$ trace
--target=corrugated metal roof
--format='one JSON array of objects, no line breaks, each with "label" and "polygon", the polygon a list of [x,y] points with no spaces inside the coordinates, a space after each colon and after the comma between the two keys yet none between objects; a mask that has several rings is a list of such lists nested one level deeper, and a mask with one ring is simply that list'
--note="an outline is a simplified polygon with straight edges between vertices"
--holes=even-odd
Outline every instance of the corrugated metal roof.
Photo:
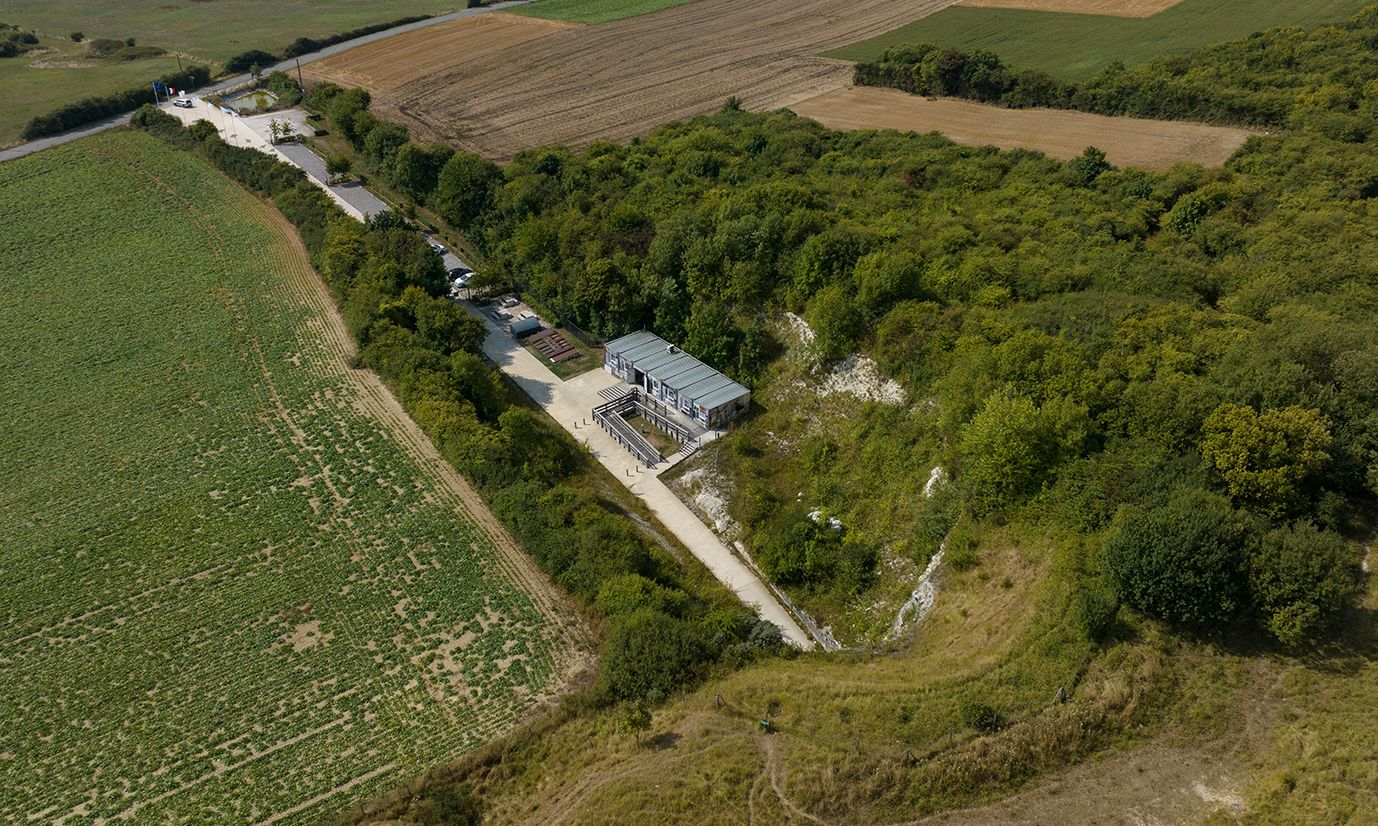
[{"label": "corrugated metal roof", "polygon": [[734,382],[732,386],[726,386],[705,396],[696,399],[696,403],[710,411],[723,405],[732,403],[749,392],[746,388]]},{"label": "corrugated metal roof", "polygon": [[653,375],[677,389],[682,391],[704,379],[723,375],[696,360],[673,366],[678,369],[671,370],[652,371]]},{"label": "corrugated metal roof", "polygon": [[628,360],[639,370],[667,384],[699,405],[711,409],[734,400],[750,393],[745,387],[677,348],[669,349],[669,343],[647,331],[639,331],[606,343],[606,348]]},{"label": "corrugated metal roof", "polygon": [[682,388],[680,392],[696,399],[718,390],[736,384],[728,378],[718,373],[714,373]]}]

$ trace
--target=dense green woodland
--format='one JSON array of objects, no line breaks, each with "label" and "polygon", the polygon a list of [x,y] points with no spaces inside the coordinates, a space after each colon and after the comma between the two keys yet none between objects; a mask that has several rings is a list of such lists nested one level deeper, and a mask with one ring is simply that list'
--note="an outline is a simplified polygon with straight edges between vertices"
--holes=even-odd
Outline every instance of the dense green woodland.
[{"label": "dense green woodland", "polygon": [[1373,130],[1378,94],[1378,6],[1370,6],[1345,23],[1309,30],[1293,26],[1255,33],[1245,40],[1225,42],[1189,54],[1160,57],[1130,71],[1118,61],[1081,84],[1062,81],[1039,70],[1006,66],[996,54],[981,50],[966,52],[923,43],[889,48],[876,61],[857,64],[854,78],[857,85],[894,86],[912,94],[960,97],[1017,108],[1043,106],[1133,117],[1281,127],[1318,131],[1338,140],[1363,141]]},{"label": "dense green woodland", "polygon": [[[513,281],[564,319],[608,337],[646,326],[751,385],[776,349],[767,319],[782,308],[804,311],[824,357],[867,351],[918,400],[936,400],[936,414],[869,409],[850,441],[813,440],[795,462],[836,512],[871,492],[865,479],[941,463],[958,479],[956,502],[928,503],[913,495],[888,503],[913,515],[902,533],[860,530],[831,543],[765,488],[734,504],[767,571],[788,585],[845,596],[864,589],[877,546],[902,547],[924,562],[963,508],[978,518],[1048,519],[1101,540],[1102,549],[1085,556],[1074,604],[1113,606],[1115,599],[1196,630],[1223,630],[1246,618],[1293,644],[1323,629],[1353,598],[1357,573],[1345,536],[1358,504],[1378,490],[1378,293],[1373,261],[1375,160],[1362,128],[1331,137],[1328,121],[1305,118],[1314,96],[1299,94],[1281,118],[1297,129],[1250,140],[1223,169],[1181,165],[1165,173],[1112,169],[1095,149],[1065,164],[1033,152],[957,146],[940,136],[832,132],[785,111],[750,115],[731,101],[716,115],[668,125],[631,144],[531,150],[503,169],[476,156],[409,144],[405,128],[376,120],[362,91],[324,87],[315,98],[379,174],[461,230],[486,261],[485,275],[495,282]],[[1309,32],[1272,32],[1255,39],[1367,43],[1358,24]],[[347,305],[371,318],[377,301],[369,295]],[[1360,106],[1345,117],[1372,122],[1372,110]],[[1226,43],[1207,52],[1224,56],[1246,45]],[[1358,78],[1364,62],[1343,61]],[[332,273],[333,244],[321,259]]]},{"label": "dense green woodland", "polygon": [[718,662],[737,664],[783,649],[779,630],[750,616],[730,595],[688,589],[680,563],[638,531],[619,506],[601,493],[585,471],[591,461],[562,430],[521,406],[511,404],[499,374],[479,356],[485,326],[444,295],[446,285],[441,258],[391,213],[365,225],[344,214],[300,170],[256,150],[230,146],[204,121],[187,128],[171,116],[146,106],[134,114],[133,124],[183,149],[196,152],[244,186],[269,198],[298,229],[309,254],[336,296],[349,329],[360,343],[359,361],[388,381],[409,413],[449,459],[485,492],[494,510],[538,563],[595,617],[607,619],[608,632],[599,678],[591,697],[596,703],[627,698],[661,697]]},{"label": "dense green woodland", "polygon": [[[1350,537],[1378,485],[1378,299],[1374,154],[1361,128],[1335,139],[1325,122],[1306,119],[1313,96],[1298,94],[1283,118],[1297,128],[1250,140],[1223,169],[1182,164],[1165,173],[1112,169],[1096,149],[1065,164],[1031,151],[958,146],[938,135],[830,131],[785,111],[751,115],[731,100],[715,115],[663,126],[642,141],[526,151],[505,168],[443,147],[411,145],[404,129],[369,114],[367,93],[326,85],[313,98],[382,178],[465,233],[493,282],[516,281],[534,301],[588,330],[610,337],[646,326],[750,385],[764,379],[777,347],[768,320],[781,309],[804,312],[825,358],[866,351],[909,390],[911,407],[867,406],[849,439],[812,439],[791,461],[831,511],[846,512],[862,496],[880,495],[909,518],[833,539],[803,524],[779,491],[759,486],[734,504],[768,573],[804,591],[846,596],[865,590],[878,547],[900,548],[924,562],[963,511],[974,521],[1042,520],[1090,540],[1074,565],[1066,609],[1084,636],[1101,632],[1121,602],[1193,631],[1228,632],[1254,623],[1288,645],[1322,632],[1353,601],[1358,575]],[[496,508],[544,565],[586,602],[623,618],[617,628],[658,621],[677,654],[666,681],[638,684],[619,696],[663,689],[726,646],[749,646],[751,628],[679,597],[635,533],[559,480],[571,472],[577,452],[524,410],[506,405],[501,387],[474,354],[479,328],[441,297],[440,267],[412,235],[385,222],[366,227],[329,215],[320,197],[299,187],[277,195],[278,206],[297,224],[361,345],[361,360],[394,384],[410,412],[455,462],[490,491]],[[936,499],[874,488],[874,481],[936,464],[949,468],[957,484]],[[215,157],[231,153],[207,130],[185,132],[147,112],[140,122]],[[1269,33],[1261,37],[1359,43],[1357,24],[1309,33]],[[618,633],[611,638],[625,647],[646,635]],[[748,438],[739,450],[748,469],[754,452]],[[1371,110],[1357,106],[1348,117],[1372,120]],[[550,541],[568,527],[581,539]]]}]

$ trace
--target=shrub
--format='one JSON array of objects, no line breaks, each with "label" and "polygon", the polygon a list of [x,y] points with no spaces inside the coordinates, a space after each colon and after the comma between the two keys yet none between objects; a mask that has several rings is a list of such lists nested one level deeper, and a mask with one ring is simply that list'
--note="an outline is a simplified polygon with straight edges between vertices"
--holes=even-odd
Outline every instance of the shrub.
[{"label": "shrub", "polygon": [[97,38],[90,41],[86,44],[85,57],[98,59],[108,57],[126,46],[123,41],[104,38]]},{"label": "shrub", "polygon": [[430,18],[430,15],[406,16],[390,22],[367,26],[317,40],[305,37],[301,37],[293,41],[285,50],[285,57],[290,58],[297,57],[352,39]]},{"label": "shrub", "polygon": [[999,729],[1004,723],[1003,715],[984,699],[968,695],[962,702],[960,708],[960,717],[963,724],[968,727],[984,732],[989,732]]},{"label": "shrub", "polygon": [[[106,97],[89,97],[34,118],[26,126],[20,136],[25,140],[32,140],[50,135],[111,116],[135,110],[149,101],[151,96],[151,85],[124,89]],[[210,73],[207,67],[191,63],[184,72],[171,73],[160,78],[158,82],[180,89],[190,89],[198,87],[209,81]]]},{"label": "shrub", "polygon": [[84,34],[79,31],[69,32],[69,38],[72,42],[79,43],[84,39]]},{"label": "shrub", "polygon": [[956,572],[962,573],[979,566],[981,560],[977,549],[978,545],[976,538],[964,530],[953,532],[945,558]]},{"label": "shrub", "polygon": [[[1081,587],[1073,594],[1068,615],[1069,624],[1091,641],[1098,640],[1113,624],[1118,613],[1120,605],[1113,592],[1096,587]],[[1002,583],[1002,587],[1009,587],[1007,579]]]},{"label": "shrub", "polygon": [[119,50],[112,55],[113,59],[118,62],[128,62],[149,59],[166,54],[165,50],[157,47],[147,46],[129,46]]},{"label": "shrub", "polygon": [[710,658],[708,646],[697,628],[681,620],[647,609],[642,609],[614,619],[608,636],[596,690],[605,700],[642,700],[655,693],[666,695],[691,679]]},{"label": "shrub", "polygon": [[1114,579],[1117,596],[1127,604],[1175,624],[1207,630],[1219,630],[1231,622],[1242,609],[1245,596],[1241,572],[1246,529],[1242,515],[1233,510],[1225,497],[1199,489],[1189,489],[1178,494],[1166,506],[1150,509],[1126,518],[1104,547],[1104,564]]},{"label": "shrub", "polygon": [[275,55],[255,49],[243,52],[230,58],[225,65],[225,73],[230,74],[241,74],[249,72],[254,65],[263,66],[269,66],[277,63],[278,59]]},{"label": "shrub", "polygon": [[1251,600],[1264,627],[1284,645],[1298,646],[1332,624],[1352,605],[1359,590],[1359,570],[1347,545],[1339,535],[1318,529],[1309,523],[1299,522],[1266,534],[1249,560],[1248,575]]},{"label": "shrub", "polygon": [[417,805],[415,811],[419,823],[429,826],[478,826],[482,821],[482,807],[480,799],[463,786],[457,790],[446,788],[439,789],[427,800]]}]

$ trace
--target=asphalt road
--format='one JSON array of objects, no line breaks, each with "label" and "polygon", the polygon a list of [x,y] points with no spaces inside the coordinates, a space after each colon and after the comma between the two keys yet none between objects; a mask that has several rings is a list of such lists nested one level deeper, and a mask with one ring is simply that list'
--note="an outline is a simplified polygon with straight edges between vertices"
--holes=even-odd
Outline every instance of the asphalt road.
[{"label": "asphalt road", "polygon": [[[353,39],[301,57],[284,61],[262,71],[265,75],[277,70],[291,73],[301,64],[305,64],[396,35],[470,16],[522,5],[535,0],[508,0],[485,7],[463,10]],[[126,113],[79,127],[57,135],[22,144],[0,151],[0,162],[11,160],[54,146],[63,144],[129,122],[131,115]],[[241,74],[195,90],[198,96],[212,95],[253,80],[249,74]]]}]

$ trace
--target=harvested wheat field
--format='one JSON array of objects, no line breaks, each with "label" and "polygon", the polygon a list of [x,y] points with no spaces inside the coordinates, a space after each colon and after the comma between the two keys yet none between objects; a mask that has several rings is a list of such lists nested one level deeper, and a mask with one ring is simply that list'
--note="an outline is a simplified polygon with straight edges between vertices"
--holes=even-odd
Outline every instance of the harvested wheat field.
[{"label": "harvested wheat field", "polygon": [[1064,160],[1079,156],[1088,145],[1104,150],[1108,161],[1118,167],[1133,166],[1148,170],[1165,170],[1181,160],[1211,166],[1220,165],[1236,151],[1253,131],[1192,123],[1110,117],[1071,111],[1044,109],[1009,110],[958,99],[930,99],[887,88],[853,87],[831,91],[789,107],[795,112],[836,130],[891,129],[924,133],[937,131],[957,142],[970,145],[995,145],[1003,149],[1028,148]]},{"label": "harvested wheat field", "polygon": [[1180,3],[1183,0],[963,0],[959,5],[974,7],[998,8],[1136,18],[1148,17]]},{"label": "harvested wheat field", "polygon": [[[523,149],[549,144],[580,146],[600,140],[623,140],[647,133],[663,123],[714,111],[730,96],[737,95],[752,111],[783,107],[850,84],[850,62],[813,57],[815,53],[881,34],[953,4],[951,0],[861,0],[842,9],[827,0],[702,0],[696,3],[595,26],[572,28],[488,52],[482,61],[465,60],[393,88],[367,86],[375,94],[372,108],[380,117],[407,125],[418,144],[438,139],[504,163]],[[458,56],[483,48],[484,35],[438,26],[408,35],[407,54],[425,55],[446,49]],[[358,48],[329,61],[335,72],[371,73],[378,59]],[[314,79],[335,79],[317,74],[319,63],[304,67]],[[388,60],[405,61],[394,49]]]},{"label": "harvested wheat field", "polygon": [[316,80],[333,82],[343,86],[365,88],[375,95],[432,75],[448,72],[465,63],[487,58],[495,52],[566,29],[578,27],[582,24],[525,17],[497,12],[472,16],[376,41],[312,63],[304,71]]}]

